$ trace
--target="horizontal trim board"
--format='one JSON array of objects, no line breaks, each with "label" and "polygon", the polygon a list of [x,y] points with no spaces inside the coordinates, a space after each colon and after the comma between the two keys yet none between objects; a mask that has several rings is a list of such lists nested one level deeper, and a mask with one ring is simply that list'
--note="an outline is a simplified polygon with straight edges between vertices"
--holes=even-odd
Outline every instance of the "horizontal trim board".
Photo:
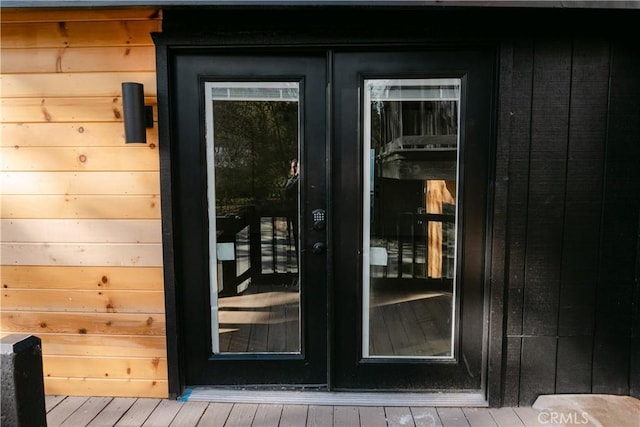
[{"label": "horizontal trim board", "polygon": [[45,356],[43,360],[43,370],[45,376],[58,377],[93,378],[126,379],[167,379],[167,358],[143,358],[121,357],[107,357]]},{"label": "horizontal trim board", "polygon": [[4,308],[0,313],[3,332],[22,333],[76,333],[99,335],[130,335],[165,336],[166,332],[165,325],[165,318],[163,314],[115,313],[67,313],[55,312],[11,311]]},{"label": "horizontal trim board", "polygon": [[187,390],[184,395],[188,401],[226,402],[233,403],[256,403],[349,406],[398,406],[475,407],[487,407],[488,403],[481,393],[459,393],[379,392],[347,392],[293,391],[276,391],[272,390],[258,391],[242,389],[240,390],[224,388],[218,388],[194,387]]},{"label": "horizontal trim board", "polygon": [[159,267],[78,267],[44,266],[2,266],[2,274],[0,278],[3,288],[8,289],[62,289],[95,290],[99,289],[110,290],[144,290],[163,291],[163,269]]},{"label": "horizontal trim board", "polygon": [[44,382],[45,394],[50,395],[76,395],[95,396],[128,397],[166,398],[168,395],[168,382],[164,380],[122,379],[100,379],[88,378],[84,379],[61,377],[45,377]]},{"label": "horizontal trim board", "polygon": [[113,220],[122,219],[145,219],[154,220],[160,218],[160,198],[154,195],[146,196],[68,196],[56,195],[52,196],[44,195],[5,195],[0,206],[0,217],[8,219],[109,219]]},{"label": "horizontal trim board", "polygon": [[70,244],[48,243],[0,243],[0,265],[55,265],[78,266],[127,266],[162,267],[162,244]]},{"label": "horizontal trim board", "polygon": [[6,289],[2,288],[2,310],[11,311],[37,312],[82,313],[128,313],[132,314],[143,313],[148,315],[164,313],[164,293],[160,291],[97,290],[21,289]]},{"label": "horizontal trim board", "polygon": [[[12,74],[3,74],[0,78],[0,88],[3,98],[24,98],[35,97],[39,98],[56,97],[93,97],[97,96],[118,97],[122,95],[121,82],[137,82],[144,85],[144,95],[148,97],[156,97],[156,81],[155,72],[149,71],[147,72],[107,72],[73,73]],[[3,62],[7,59],[3,58]]]},{"label": "horizontal trim board", "polygon": [[89,171],[87,172],[0,172],[0,180],[3,195],[114,195],[118,196],[127,195],[152,195],[159,200],[160,186],[160,172],[97,172]]},{"label": "horizontal trim board", "polygon": [[10,242],[87,243],[162,243],[162,238],[161,222],[157,220],[79,220],[57,219],[0,219],[1,238],[3,242]]},{"label": "horizontal trim board", "polygon": [[123,143],[121,147],[0,147],[0,171],[35,171],[39,172],[54,171],[159,171],[159,155],[155,145],[146,145],[128,146]]},{"label": "horizontal trim board", "polygon": [[[56,10],[13,9],[3,10],[0,19],[3,23],[34,22],[56,22],[89,21],[130,20],[157,20],[161,19],[161,9],[153,8],[144,9],[138,8],[94,8],[92,9],[86,9],[66,10],[67,9]],[[51,3],[47,1],[47,6]]]},{"label": "horizontal trim board", "polygon": [[[74,47],[123,46],[153,46],[151,33],[161,31],[161,24],[160,20],[134,21],[121,20],[119,21],[103,21],[99,23],[92,22],[20,23],[3,23],[0,29],[2,39],[3,49],[12,48],[40,48],[55,47],[59,48]],[[7,5],[3,4],[3,9]]]},{"label": "horizontal trim board", "polygon": [[465,0],[347,0],[110,0],[3,0],[3,7],[55,7],[100,6],[104,7],[123,6],[152,6],[156,5],[165,7],[174,6],[221,6],[228,5],[267,6],[295,5],[306,6],[333,5],[346,5],[350,6],[361,5],[395,6],[397,7],[418,5],[423,6],[452,7],[512,7],[517,8],[526,7],[549,8],[632,8],[635,3],[628,1],[604,0],[585,1],[537,0],[524,0],[520,1],[514,0],[485,0],[481,1]]},{"label": "horizontal trim board", "polygon": [[[71,97],[69,98],[13,98],[0,100],[0,122],[7,123],[15,123],[34,122],[38,123],[55,122],[82,122],[86,121],[105,122],[123,122],[123,110],[121,97]],[[156,97],[145,97],[145,105],[153,106],[154,119],[157,123]]]},{"label": "horizontal trim board", "polygon": [[151,46],[130,46],[116,47],[106,46],[104,47],[53,48],[23,48],[9,49],[3,48],[0,69],[2,73],[54,73],[105,72],[114,71],[121,72],[144,71],[155,71],[155,49]]}]

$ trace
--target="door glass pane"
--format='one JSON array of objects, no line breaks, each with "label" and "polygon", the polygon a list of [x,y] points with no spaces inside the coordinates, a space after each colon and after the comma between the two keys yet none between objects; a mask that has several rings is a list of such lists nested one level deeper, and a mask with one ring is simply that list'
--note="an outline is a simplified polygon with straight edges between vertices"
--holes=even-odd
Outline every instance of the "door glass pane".
[{"label": "door glass pane", "polygon": [[363,345],[363,357],[452,358],[454,354],[456,243],[460,90],[460,79],[400,79],[396,80],[365,80],[364,113],[364,218]]},{"label": "door glass pane", "polygon": [[298,210],[299,192],[298,183],[299,117],[299,82],[209,82],[205,84],[207,139],[207,195],[208,199],[212,344],[212,353],[301,353],[299,272],[298,265]]}]

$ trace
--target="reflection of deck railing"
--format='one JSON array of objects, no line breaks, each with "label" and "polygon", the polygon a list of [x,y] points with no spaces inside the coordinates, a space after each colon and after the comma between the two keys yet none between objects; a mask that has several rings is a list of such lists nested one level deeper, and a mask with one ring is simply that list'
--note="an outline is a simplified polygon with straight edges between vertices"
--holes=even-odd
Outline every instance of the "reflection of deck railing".
[{"label": "reflection of deck railing", "polygon": [[[226,221],[226,228],[221,230],[227,241],[233,241],[235,248],[235,260],[222,262],[223,286],[225,294],[232,295],[238,292],[237,286],[249,279],[253,284],[270,284],[292,280],[291,276],[298,273],[298,260],[292,225],[284,210],[280,209],[261,209],[248,212],[242,216],[236,216],[233,221]],[[455,214],[400,213],[395,222],[395,230],[383,230],[384,238],[371,245],[383,244],[387,254],[387,263],[383,266],[372,266],[371,277],[375,279],[425,279],[450,283],[454,276],[455,262]]]},{"label": "reflection of deck railing", "polygon": [[377,160],[381,173],[381,177],[396,179],[427,180],[435,179],[454,180],[457,173],[457,135],[438,135],[436,136],[404,136],[384,145],[378,156]]},{"label": "reflection of deck railing", "polygon": [[285,209],[279,206],[267,206],[265,207],[248,209],[242,213],[217,218],[218,239],[216,243],[233,242],[234,256],[232,260],[218,261],[221,276],[219,289],[226,295],[234,295],[240,292],[240,286],[248,282],[256,284],[270,284],[287,281],[291,281],[291,275],[298,272],[298,260],[292,222]]},{"label": "reflection of deck railing", "polygon": [[372,241],[372,246],[383,244],[387,254],[387,264],[372,266],[371,277],[377,279],[425,279],[451,282],[454,276],[455,262],[455,214],[400,213],[394,222],[395,229],[383,231],[383,238]]},{"label": "reflection of deck railing", "polygon": [[455,151],[457,148],[457,134],[451,135],[405,135],[385,144],[380,155],[382,158],[394,154],[404,154],[414,152],[437,151],[445,150],[447,151],[451,150]]},{"label": "reflection of deck railing", "polygon": [[267,213],[260,213],[260,220],[260,275],[268,274],[293,273],[297,272],[297,259],[296,248],[294,240],[293,225],[288,217],[274,216],[265,216]]}]

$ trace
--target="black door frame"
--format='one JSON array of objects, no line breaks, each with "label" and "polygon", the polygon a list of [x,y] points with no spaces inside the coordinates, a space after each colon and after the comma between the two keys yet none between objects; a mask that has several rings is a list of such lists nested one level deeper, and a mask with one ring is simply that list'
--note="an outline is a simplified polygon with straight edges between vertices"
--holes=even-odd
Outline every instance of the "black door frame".
[{"label": "black door frame", "polygon": [[[301,23],[297,28],[298,36],[275,32],[267,34],[252,27],[256,37],[251,37],[241,33],[235,34],[230,25],[227,33],[210,33],[205,36],[192,29],[199,26],[189,18],[204,14],[197,12],[176,11],[173,16],[169,13],[165,13],[165,33],[155,34],[158,95],[159,143],[161,174],[161,190],[166,316],[169,398],[177,398],[184,392],[187,385],[185,381],[182,327],[185,314],[181,309],[180,302],[182,297],[176,267],[178,254],[175,247],[174,231],[174,179],[172,167],[173,140],[175,129],[171,122],[172,113],[170,85],[171,75],[171,61],[174,54],[187,49],[206,50],[210,52],[234,49],[272,49],[290,51],[341,48],[347,46],[368,49],[419,47],[425,49],[437,49],[442,47],[461,46],[481,47],[497,50],[499,44],[494,40],[475,41],[477,25],[459,26],[467,29],[453,39],[444,39],[433,30],[428,34],[416,35],[414,30],[403,36],[397,36],[391,41],[379,35],[372,36],[366,32],[352,35],[350,43],[344,43],[346,35],[342,34],[339,40],[318,30],[311,37]],[[499,267],[500,259],[494,260],[491,252],[494,229],[492,214],[493,174],[490,173],[488,185],[490,195],[487,210],[487,235],[485,249],[485,310],[490,306],[492,315],[487,319],[484,364],[486,372],[485,391],[490,403],[495,406],[500,404],[503,347],[502,336],[504,309],[502,305],[504,284],[499,278],[494,283],[491,279],[491,270]],[[468,13],[460,21],[475,22],[476,17]],[[329,288],[333,279],[329,269]],[[498,114],[493,111],[494,122]],[[496,157],[492,150],[490,158]],[[262,40],[259,44],[254,40]]]}]

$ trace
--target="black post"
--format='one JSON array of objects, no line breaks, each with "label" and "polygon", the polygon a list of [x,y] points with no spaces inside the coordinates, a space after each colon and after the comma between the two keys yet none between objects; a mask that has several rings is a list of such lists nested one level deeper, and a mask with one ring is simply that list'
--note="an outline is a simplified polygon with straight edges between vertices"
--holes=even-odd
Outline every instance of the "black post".
[{"label": "black post", "polygon": [[32,335],[12,334],[1,338],[0,342],[1,364],[1,405],[0,424],[4,427],[47,427],[46,415],[42,361],[41,339]]}]

